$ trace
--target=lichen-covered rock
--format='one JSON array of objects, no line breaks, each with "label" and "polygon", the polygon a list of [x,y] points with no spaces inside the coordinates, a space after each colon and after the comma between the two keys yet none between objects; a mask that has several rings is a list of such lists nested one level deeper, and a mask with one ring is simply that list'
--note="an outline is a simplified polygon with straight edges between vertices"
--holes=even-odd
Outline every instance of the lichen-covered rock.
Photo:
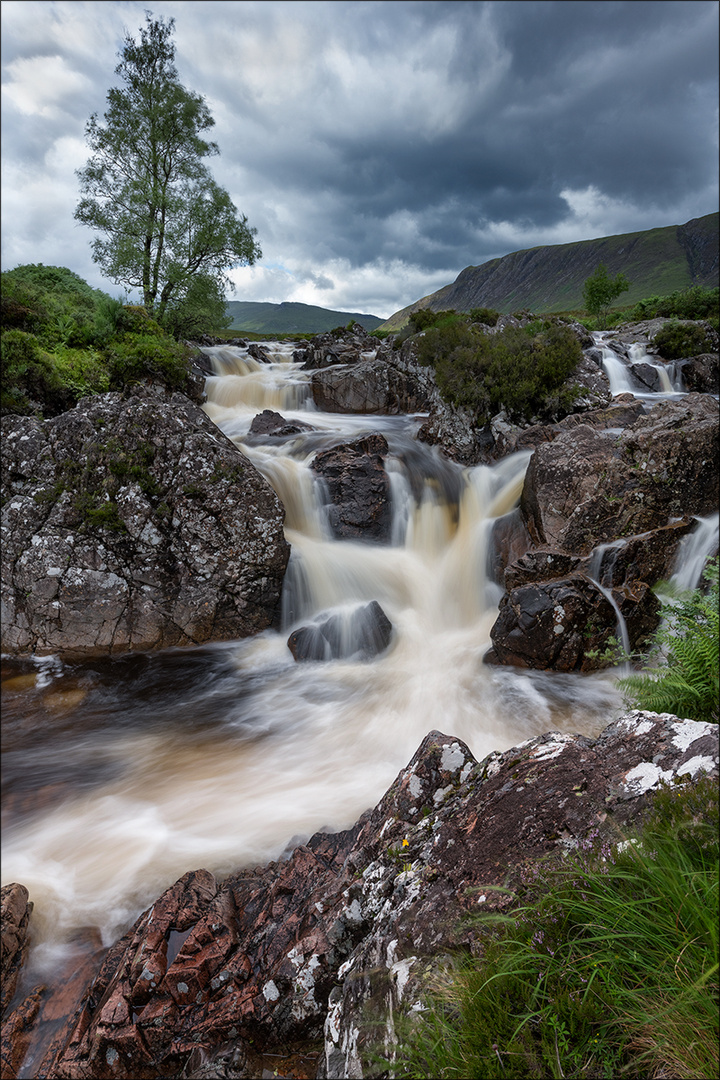
[{"label": "lichen-covered rock", "polygon": [[709,395],[689,394],[680,399],[661,403],[613,439],[583,423],[536,449],[528,466],[520,505],[533,543],[579,554],[588,554],[596,545],[665,526],[674,518],[712,513],[717,510],[720,448],[718,441],[718,403]]},{"label": "lichen-covered rock", "polygon": [[38,1072],[47,1080],[115,1080],[184,1076],[261,1076],[258,1055],[297,1049],[322,1053],[317,1075],[331,1079],[374,1074],[370,1050],[394,1039],[393,1017],[417,1009],[427,967],[451,948],[469,944],[475,934],[465,917],[479,910],[508,910],[514,902],[513,889],[533,863],[600,840],[616,843],[619,831],[637,819],[660,784],[718,772],[718,726],[635,710],[619,718],[594,739],[555,731],[477,762],[465,743],[433,730],[375,808],[347,832],[317,834],[282,863],[233,874],[220,884],[205,870],[186,875],[163,894],[110,951],[76,1014],[57,1035]]},{"label": "lichen-covered rock", "polygon": [[17,415],[3,418],[2,471],[3,475],[2,564],[3,647],[6,651],[89,655],[155,648],[246,636],[270,627],[277,619],[281,586],[290,550],[283,533],[284,512],[274,492],[253,466],[188,397],[142,386],[126,396],[116,392],[84,399],[73,409],[47,422]]}]

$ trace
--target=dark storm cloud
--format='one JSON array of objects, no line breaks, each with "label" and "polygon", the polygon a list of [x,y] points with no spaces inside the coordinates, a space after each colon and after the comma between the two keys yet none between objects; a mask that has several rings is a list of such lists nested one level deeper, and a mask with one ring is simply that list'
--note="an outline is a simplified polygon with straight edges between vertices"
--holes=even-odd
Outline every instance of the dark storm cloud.
[{"label": "dark storm cloud", "polygon": [[[158,0],[152,12],[176,19],[177,64],[185,84],[206,96],[217,123],[214,134],[223,153],[209,164],[257,231],[265,256],[259,267],[232,273],[246,299],[290,299],[386,314],[453,279],[462,268],[517,249],[677,223],[717,209],[717,5],[709,0],[664,0],[528,2],[242,2],[207,0],[201,5]],[[144,3],[7,2],[3,3],[4,192],[9,191],[4,260],[60,262],[60,252],[85,248],[77,270],[89,277],[89,235],[70,224],[77,193],[74,171],[83,161],[83,128],[91,111],[103,111],[124,29],[135,35],[143,20]]]}]

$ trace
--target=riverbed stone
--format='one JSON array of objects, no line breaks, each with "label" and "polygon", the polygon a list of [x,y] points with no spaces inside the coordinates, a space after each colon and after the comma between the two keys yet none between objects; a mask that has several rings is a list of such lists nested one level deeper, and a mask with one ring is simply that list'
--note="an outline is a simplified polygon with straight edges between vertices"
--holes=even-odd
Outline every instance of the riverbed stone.
[{"label": "riverbed stone", "polygon": [[374,433],[349,443],[344,443],[318,453],[310,465],[327,490],[327,519],[331,532],[337,539],[387,542],[390,536],[391,522],[390,483],[383,463],[389,451],[386,439],[380,433]]}]

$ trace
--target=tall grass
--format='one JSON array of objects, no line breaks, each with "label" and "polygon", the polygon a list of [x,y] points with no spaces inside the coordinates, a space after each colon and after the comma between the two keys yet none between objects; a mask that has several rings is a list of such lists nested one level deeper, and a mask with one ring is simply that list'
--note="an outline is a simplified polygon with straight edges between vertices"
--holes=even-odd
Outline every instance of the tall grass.
[{"label": "tall grass", "polygon": [[545,870],[526,885],[522,904],[508,917],[481,921],[484,941],[481,956],[458,959],[429,991],[421,1017],[405,1028],[390,1072],[394,1077],[431,1078],[637,1078],[670,1077],[686,1080],[720,1076],[718,1057],[718,798],[717,782],[706,777],[679,790],[668,788],[657,796],[652,814],[640,835],[613,845],[590,841],[562,866]]}]

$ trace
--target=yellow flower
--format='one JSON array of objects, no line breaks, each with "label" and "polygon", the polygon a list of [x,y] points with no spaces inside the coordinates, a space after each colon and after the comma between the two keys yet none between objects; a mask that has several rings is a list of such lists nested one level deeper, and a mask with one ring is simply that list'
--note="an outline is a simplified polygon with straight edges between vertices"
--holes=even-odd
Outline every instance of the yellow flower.
[{"label": "yellow flower", "polygon": [[406,847],[409,846],[409,842],[407,838],[404,838],[402,842],[402,847]]}]

